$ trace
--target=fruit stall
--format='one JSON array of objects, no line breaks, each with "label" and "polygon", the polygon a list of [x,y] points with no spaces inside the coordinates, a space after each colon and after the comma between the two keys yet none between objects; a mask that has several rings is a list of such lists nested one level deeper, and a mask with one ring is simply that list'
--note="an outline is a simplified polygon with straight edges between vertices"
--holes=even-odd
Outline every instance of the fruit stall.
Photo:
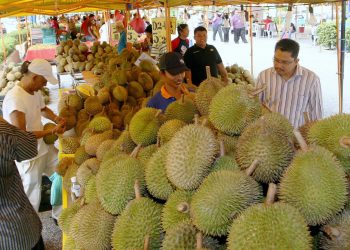
[{"label": "fruit stall", "polygon": [[[221,79],[212,77],[208,69],[206,78],[194,92],[186,93],[167,107],[164,112],[147,106],[149,100],[159,92],[164,84],[157,66],[152,61],[145,59],[135,65],[142,53],[131,46],[118,55],[116,48],[106,43],[93,43],[91,47],[78,40],[67,40],[56,47],[55,59],[58,73],[81,72],[84,83],[75,84],[72,89],[61,89],[58,107],[59,116],[66,119],[66,128],[71,134],[43,139],[48,143],[59,142],[59,162],[55,170],[63,180],[63,210],[58,222],[64,236],[63,249],[233,249],[350,249],[350,114],[339,114],[317,121],[309,121],[296,130],[285,117],[270,110],[260,102],[258,96],[263,89],[256,89],[254,79],[250,72],[236,64],[226,67],[230,84],[224,84]],[[4,80],[13,82],[19,79],[18,68],[14,66],[3,75]],[[169,2],[169,6],[183,4],[179,2]],[[229,4],[220,0],[217,4]],[[198,2],[201,6],[210,3]]]}]

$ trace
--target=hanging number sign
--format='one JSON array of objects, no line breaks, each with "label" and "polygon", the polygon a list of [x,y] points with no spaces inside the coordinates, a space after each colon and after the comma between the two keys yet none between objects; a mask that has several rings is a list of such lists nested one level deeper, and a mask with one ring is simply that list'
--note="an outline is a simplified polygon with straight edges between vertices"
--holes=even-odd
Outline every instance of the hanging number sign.
[{"label": "hanging number sign", "polygon": [[127,43],[134,43],[138,41],[138,35],[135,31],[130,25],[129,23],[127,26]]}]

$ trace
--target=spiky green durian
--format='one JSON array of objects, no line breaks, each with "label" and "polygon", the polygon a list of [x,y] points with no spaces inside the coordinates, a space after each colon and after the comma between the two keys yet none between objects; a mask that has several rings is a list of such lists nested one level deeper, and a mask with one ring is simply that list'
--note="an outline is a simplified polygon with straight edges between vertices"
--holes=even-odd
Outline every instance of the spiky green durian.
[{"label": "spiky green durian", "polygon": [[[174,227],[167,231],[164,240],[162,244],[162,249],[165,250],[191,249],[198,249],[197,242],[197,229],[188,221],[184,222],[181,222]],[[204,248],[200,248],[201,250],[205,248],[205,249],[218,249],[219,247],[218,241],[214,240],[215,239],[206,236],[203,240],[203,246]]]},{"label": "spiky green durian", "polygon": [[88,126],[91,129],[95,132],[97,133],[101,133],[105,131],[113,129],[112,128],[112,124],[110,120],[107,117],[103,116],[97,116],[99,117],[94,117],[90,122]]},{"label": "spiky green durian", "polygon": [[153,154],[158,150],[158,146],[155,144],[153,144],[146,147],[140,149],[139,153],[137,154],[137,158],[142,164],[142,165],[146,166],[147,163],[150,159]]},{"label": "spiky green durian", "polygon": [[174,120],[169,120],[163,124],[160,128],[158,132],[158,136],[161,144],[164,144],[168,142],[173,137],[176,132],[186,125],[186,124],[184,121],[176,119],[172,119]]},{"label": "spiky green durian", "polygon": [[109,249],[111,242],[111,235],[113,230],[113,226],[115,222],[115,217],[104,210],[98,202],[94,202],[86,205],[82,207],[74,217],[71,224],[71,235],[75,242],[78,248],[87,249]]},{"label": "spiky green durian", "polygon": [[179,223],[190,220],[190,205],[193,194],[193,191],[189,191],[177,190],[171,194],[170,195],[167,201],[164,206],[162,213],[162,225],[165,231],[168,231]]},{"label": "spiky green durian", "polygon": [[251,205],[260,201],[262,196],[262,190],[259,184],[251,177],[240,171],[225,170],[221,170],[212,173],[205,179],[197,191],[193,196],[191,204],[191,212],[194,225],[200,230],[206,234],[217,236],[226,235],[232,222],[234,217]]},{"label": "spiky green durian", "polygon": [[304,219],[297,209],[287,204],[279,203],[275,203],[275,204],[267,206],[263,204],[257,204],[246,209],[237,219],[233,221],[228,240],[228,249],[231,250],[244,249],[259,250],[264,249],[268,250],[277,249],[290,249],[311,250],[311,245],[312,237],[311,237]]},{"label": "spiky green durian", "polygon": [[96,185],[96,176],[94,175],[92,175],[88,180],[85,186],[84,194],[85,200],[86,203],[88,204],[93,202],[98,201]]},{"label": "spiky green durian", "polygon": [[153,144],[157,141],[157,134],[160,127],[161,123],[157,116],[160,114],[158,109],[150,108],[142,108],[134,115],[130,122],[130,128],[129,126],[130,135],[133,141],[138,145],[140,144],[144,146],[148,145]]},{"label": "spiky green durian", "polygon": [[167,200],[169,195],[174,192],[174,188],[170,182],[167,178],[165,164],[166,166],[166,159],[168,152],[168,144],[162,147],[156,152],[152,156],[147,163],[145,169],[145,178],[148,191],[155,197],[162,200]]},{"label": "spiky green durian", "polygon": [[85,161],[90,158],[92,157],[87,153],[86,154],[85,148],[84,146],[80,146],[76,151],[74,156],[74,160],[77,165],[80,165]]},{"label": "spiky green durian", "polygon": [[143,191],[145,186],[144,179],[144,172],[142,164],[138,160],[131,157],[127,157],[121,159],[113,164],[102,168],[102,166],[96,176],[96,185],[98,197],[101,204],[106,211],[112,214],[120,214],[124,209],[129,201],[135,198],[134,189],[134,183],[137,178],[140,182],[141,187]]},{"label": "spiky green durian", "polygon": [[212,124],[219,130],[224,133],[230,135],[237,135],[241,134],[245,127],[257,119],[261,116],[261,109],[259,101],[257,97],[251,96],[250,87],[245,85],[228,85],[219,91],[214,97],[210,105],[209,114],[209,119]]},{"label": "spiky green durian", "polygon": [[96,153],[96,158],[100,161],[102,161],[105,153],[113,146],[116,141],[117,140],[111,139],[110,139],[103,141],[98,147]]},{"label": "spiky green durian", "polygon": [[220,81],[216,78],[210,78],[201,83],[199,87],[198,87],[196,91],[195,102],[197,108],[201,115],[204,116],[209,115],[209,107],[211,102],[213,98],[219,90],[223,88],[223,86]]},{"label": "spiky green durian", "polygon": [[209,174],[211,165],[218,148],[217,142],[214,134],[209,128],[199,125],[192,124],[184,127],[179,131],[177,132],[169,143],[169,148],[166,165],[167,175],[170,181],[178,188],[186,190],[192,190],[197,188],[205,177]]},{"label": "spiky green durian", "polygon": [[323,232],[320,239],[321,249],[334,250],[345,250],[350,249],[350,210],[344,210],[342,213],[336,216],[329,222],[321,228]]},{"label": "spiky green durian", "polygon": [[295,156],[290,166],[289,166],[281,179],[280,190],[280,194],[279,198],[284,202],[290,204],[298,209],[304,217],[309,225],[316,225],[324,223],[331,218],[343,208],[347,198],[347,184],[344,170],[331,152],[319,146],[314,146],[305,151],[298,152]]},{"label": "spiky green durian", "polygon": [[93,135],[87,139],[86,143],[85,144],[85,150],[89,155],[94,156],[96,155],[98,147],[100,146],[103,141],[108,140],[112,138],[113,134],[112,130],[109,130],[102,133]]},{"label": "spiky green durian", "polygon": [[79,210],[81,207],[80,203],[79,202],[75,202],[70,206],[62,210],[62,211],[58,219],[58,224],[63,233],[68,234],[70,234],[70,229],[72,220],[75,215]]},{"label": "spiky green durian", "polygon": [[294,154],[294,146],[285,135],[282,136],[269,127],[265,121],[258,120],[247,127],[239,138],[236,153],[236,160],[242,170],[249,168],[253,161],[257,159],[258,163],[257,166],[252,176],[258,181],[265,183],[278,182],[285,169],[289,166]]},{"label": "spiky green durian", "polygon": [[168,105],[165,111],[165,114],[168,120],[172,120],[175,119],[184,121],[186,123],[190,123],[192,122],[197,111],[196,107],[193,102],[190,98],[186,98],[183,94],[182,98]]},{"label": "spiky green durian", "polygon": [[161,212],[162,206],[147,198],[141,197],[130,202],[126,208],[118,218],[114,226],[114,230],[112,236],[112,245],[114,250],[137,249],[144,249],[145,238],[149,237],[149,249],[153,250],[160,249],[162,239]]},{"label": "spiky green durian", "polygon": [[350,147],[341,146],[340,142],[341,138],[346,136],[350,138],[350,114],[338,114],[322,120],[315,122],[311,127],[308,133],[308,140],[310,143],[314,143],[327,149],[335,154],[344,168],[347,173],[350,174],[350,157],[349,159],[350,151]]}]

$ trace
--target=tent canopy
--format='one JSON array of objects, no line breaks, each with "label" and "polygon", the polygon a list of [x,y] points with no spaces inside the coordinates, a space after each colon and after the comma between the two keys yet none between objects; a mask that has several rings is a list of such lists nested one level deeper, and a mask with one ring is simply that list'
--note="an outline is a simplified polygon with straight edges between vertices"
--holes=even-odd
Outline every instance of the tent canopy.
[{"label": "tent canopy", "polygon": [[[165,0],[138,0],[134,1],[126,0],[38,0],[21,0],[17,1],[9,0],[0,0],[0,17],[17,16],[33,15],[37,14],[53,16],[71,12],[83,12],[101,10],[106,10],[117,9],[121,10],[125,9],[127,3],[133,3],[132,8],[151,8],[160,7]],[[168,6],[173,7],[187,5],[196,5],[209,6],[214,5],[219,6],[241,4],[269,4],[267,3],[275,4],[298,3],[323,3],[336,2],[340,0],[270,0],[168,0]]]}]

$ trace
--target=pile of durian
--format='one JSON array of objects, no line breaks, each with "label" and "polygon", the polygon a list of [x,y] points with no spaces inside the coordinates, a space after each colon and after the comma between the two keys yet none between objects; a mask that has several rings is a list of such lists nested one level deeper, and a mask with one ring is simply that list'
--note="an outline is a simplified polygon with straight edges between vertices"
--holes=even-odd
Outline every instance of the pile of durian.
[{"label": "pile of durian", "polygon": [[237,65],[237,64],[233,64],[235,65],[225,67],[228,74],[228,78],[230,79],[232,83],[241,84],[250,84],[254,85],[255,83],[254,78],[249,71],[240,66]]},{"label": "pile of durian", "polygon": [[89,51],[89,47],[78,39],[74,40],[62,41],[58,47],[57,45],[56,51],[57,55],[55,59],[57,65],[57,69],[58,73],[69,72],[87,71],[91,71],[95,74],[102,74],[105,64],[108,64],[109,59],[114,58],[118,56],[116,48],[111,46],[105,42],[101,43],[95,41]]},{"label": "pile of durian", "polygon": [[[63,158],[57,167],[57,172],[62,175],[64,188],[69,192],[71,187],[71,177],[76,176],[83,195],[72,205],[63,211],[59,219],[59,226],[67,237],[63,249],[260,249],[350,249],[350,224],[349,181],[347,177],[350,172],[350,115],[342,114],[315,122],[304,130],[305,138],[300,135],[282,115],[265,111],[256,96],[260,92],[248,84],[230,84],[224,87],[218,79],[209,77],[199,87],[194,96],[186,95],[169,105],[165,112],[139,104],[146,99],[133,97],[138,105],[124,97],[118,102],[117,87],[122,86],[132,97],[132,91],[117,76],[113,85],[101,88],[96,96],[82,99],[77,95],[71,95],[65,100],[64,115],[68,121],[78,120],[75,126],[77,137],[64,137],[60,139],[64,153],[74,153],[74,158]],[[123,122],[118,123],[113,119],[120,114]],[[143,68],[143,72],[150,76],[150,71]],[[140,84],[146,94],[145,85]]]},{"label": "pile of durian", "polygon": [[7,92],[15,86],[19,81],[22,77],[21,70],[21,66],[16,65],[16,64],[11,62],[3,68],[0,85],[0,94],[1,96],[5,96]]},{"label": "pile of durian", "polygon": [[[10,64],[5,65],[4,70],[3,68],[0,84],[0,96],[5,96],[9,90],[10,90],[19,83],[23,75],[22,76],[21,69],[21,65],[16,64],[12,62],[8,63]],[[50,103],[50,95],[49,90],[47,87],[43,87],[41,90],[42,95],[46,104]]]}]

